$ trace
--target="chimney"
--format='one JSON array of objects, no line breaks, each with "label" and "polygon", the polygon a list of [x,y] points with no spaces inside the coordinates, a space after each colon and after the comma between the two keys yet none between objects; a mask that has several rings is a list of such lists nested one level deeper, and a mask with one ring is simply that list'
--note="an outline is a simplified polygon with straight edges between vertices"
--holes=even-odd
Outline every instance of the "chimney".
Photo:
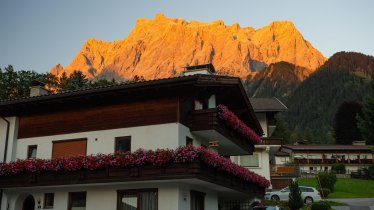
[{"label": "chimney", "polygon": [[198,74],[202,74],[211,75],[215,74],[215,70],[213,64],[209,63],[210,64],[204,64],[192,66],[188,66],[182,67],[185,69],[183,73],[184,76],[186,76]]},{"label": "chimney", "polygon": [[48,90],[44,88],[45,84],[45,83],[35,80],[34,80],[30,82],[30,97],[45,95],[49,94],[49,91]]}]

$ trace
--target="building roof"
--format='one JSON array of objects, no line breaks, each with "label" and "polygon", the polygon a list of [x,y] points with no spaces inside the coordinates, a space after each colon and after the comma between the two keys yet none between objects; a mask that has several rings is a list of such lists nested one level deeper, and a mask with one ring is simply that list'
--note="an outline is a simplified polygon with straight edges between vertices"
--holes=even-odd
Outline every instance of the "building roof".
[{"label": "building roof", "polygon": [[289,154],[285,152],[281,151],[277,151],[275,154],[275,156],[289,156]]},{"label": "building roof", "polygon": [[225,98],[225,103],[230,103],[242,107],[243,111],[248,113],[248,117],[253,121],[253,128],[260,136],[264,133],[255,115],[240,78],[236,77],[217,75],[211,75],[195,74],[195,75],[175,77],[169,78],[135,82],[131,82],[127,83],[102,87],[76,90],[38,96],[18,98],[0,101],[0,116],[4,117],[24,115],[25,114],[36,114],[43,112],[55,111],[59,109],[72,109],[81,108],[87,106],[93,106],[111,103],[120,103],[124,101],[140,100],[140,98],[151,98],[166,97],[170,95],[182,96],[183,92],[209,91],[211,88],[215,88],[217,93],[219,93],[221,101]]},{"label": "building roof", "polygon": [[276,112],[283,111],[287,111],[288,109],[280,100],[274,97],[272,98],[250,98],[250,101],[255,112],[265,112],[278,111]]},{"label": "building roof", "polygon": [[343,150],[347,151],[352,150],[358,151],[356,150],[365,151],[371,151],[370,147],[365,145],[284,145],[281,147],[290,149],[294,151],[303,151],[307,150],[312,151],[310,150],[317,151],[339,151]]}]

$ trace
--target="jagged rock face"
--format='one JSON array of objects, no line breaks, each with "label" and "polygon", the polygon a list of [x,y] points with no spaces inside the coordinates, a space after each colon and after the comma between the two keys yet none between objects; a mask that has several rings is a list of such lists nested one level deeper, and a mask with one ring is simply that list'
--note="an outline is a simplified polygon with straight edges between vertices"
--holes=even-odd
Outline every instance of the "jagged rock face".
[{"label": "jagged rock face", "polygon": [[103,77],[131,79],[136,75],[142,76],[146,79],[154,79],[175,76],[183,70],[182,66],[208,63],[212,62],[218,73],[239,76],[243,78],[254,72],[262,69],[274,62],[286,61],[295,65],[309,69],[310,71],[314,70],[325,62],[326,58],[307,41],[302,36],[292,23],[288,21],[274,22],[264,28],[256,29],[250,27],[242,28],[237,24],[230,26],[224,25],[223,21],[216,21],[209,23],[205,23],[194,21],[188,22],[182,19],[168,18],[159,13],[154,19],[139,19],[135,27],[128,37],[122,40],[113,42],[106,42],[94,39],[88,40],[84,45],[79,53],[67,67],[63,69],[59,66],[52,67],[51,72],[58,75],[65,71],[68,75],[75,70],[80,70],[90,78]]}]

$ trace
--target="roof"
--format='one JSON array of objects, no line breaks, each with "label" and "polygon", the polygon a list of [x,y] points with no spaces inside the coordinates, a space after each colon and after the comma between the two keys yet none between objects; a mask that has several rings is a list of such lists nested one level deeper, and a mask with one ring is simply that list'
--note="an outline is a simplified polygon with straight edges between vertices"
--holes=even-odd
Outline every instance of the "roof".
[{"label": "roof", "polygon": [[290,149],[296,151],[312,150],[315,151],[330,151],[334,150],[338,151],[343,150],[354,150],[367,151],[371,151],[370,147],[366,145],[283,145],[282,147]]},{"label": "roof", "polygon": [[285,152],[281,151],[277,151],[275,154],[275,156],[289,156],[289,154]]},{"label": "roof", "polygon": [[274,97],[272,98],[250,98],[250,101],[255,112],[260,112],[279,111],[287,111],[288,109],[280,100]]},{"label": "roof", "polygon": [[[240,102],[248,113],[248,117],[254,122],[253,127],[260,136],[264,133],[256,117],[245,91],[240,78],[229,76],[195,74],[195,75],[175,77],[144,81],[132,82],[95,88],[91,88],[37,96],[12,99],[0,101],[0,113],[1,117],[16,116],[27,113],[38,112],[34,110],[54,111],[55,107],[62,107],[71,109],[76,107],[91,106],[106,103],[117,103],[122,101],[137,100],[142,97],[156,97],[160,94],[166,95],[171,94],[175,94],[179,95],[178,88],[188,91],[201,90],[213,87],[219,88],[219,92],[226,95],[223,97],[235,97],[231,94],[237,94],[238,103]],[[228,91],[227,93],[222,91]]]}]

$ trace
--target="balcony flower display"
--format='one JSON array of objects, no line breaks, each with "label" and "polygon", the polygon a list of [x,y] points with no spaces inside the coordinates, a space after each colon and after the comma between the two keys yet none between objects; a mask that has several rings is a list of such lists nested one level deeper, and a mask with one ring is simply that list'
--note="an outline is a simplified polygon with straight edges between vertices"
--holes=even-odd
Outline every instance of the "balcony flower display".
[{"label": "balcony flower display", "polygon": [[237,132],[242,136],[250,141],[254,144],[257,144],[261,142],[261,140],[260,136],[242,121],[232,112],[225,106],[223,105],[219,105],[217,106],[218,112],[218,118],[221,120],[228,126]]},{"label": "balcony flower display", "polygon": [[207,164],[208,166],[216,168],[218,170],[226,172],[246,181],[256,184],[262,187],[268,187],[270,183],[267,179],[244,168],[232,162],[228,159],[208,149],[202,147],[182,146],[174,150],[170,149],[157,149],[156,151],[140,149],[134,152],[117,152],[113,154],[102,154],[64,158],[58,158],[49,160],[39,159],[18,160],[8,163],[0,163],[0,177],[17,175],[22,174],[27,172],[32,173],[55,172],[55,173],[64,172],[70,172],[82,170],[88,170],[92,171],[107,168],[123,168],[136,167],[146,165],[153,165],[159,167],[164,167],[173,164],[185,164],[199,162]]}]

